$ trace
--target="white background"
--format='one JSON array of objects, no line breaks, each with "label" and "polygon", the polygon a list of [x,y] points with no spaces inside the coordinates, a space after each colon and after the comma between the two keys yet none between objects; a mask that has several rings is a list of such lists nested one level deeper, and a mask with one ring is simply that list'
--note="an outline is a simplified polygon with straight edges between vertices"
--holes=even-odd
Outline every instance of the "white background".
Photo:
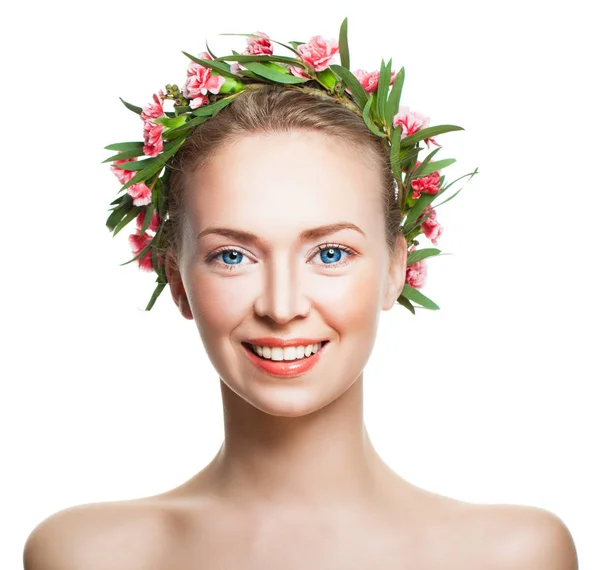
[{"label": "white background", "polygon": [[205,38],[220,56],[244,48],[244,38],[219,38],[217,33],[263,31],[279,41],[306,40],[317,33],[335,39],[344,16],[348,16],[352,68],[378,69],[382,56],[407,69],[402,103],[431,117],[432,124],[459,124],[467,130],[438,137],[444,148],[437,156],[458,160],[446,173],[452,179],[479,167],[480,171],[457,198],[438,211],[445,233],[439,247],[453,254],[430,261],[426,292],[443,310],[412,315],[399,306],[382,315],[380,333],[365,375],[365,421],[377,450],[399,474],[419,486],[466,501],[534,505],[559,514],[574,536],[582,569],[600,568],[598,537],[598,382],[598,212],[600,204],[598,165],[597,29],[591,2],[475,1],[375,2],[338,11],[321,0],[282,5],[277,2],[104,2],[100,3],[32,2],[2,14],[2,204],[2,379],[0,413],[2,439],[0,568],[19,568],[26,535],[47,515],[76,504],[143,497],[175,487],[203,467],[218,450],[223,436],[218,378],[209,363],[194,324],[180,317],[166,290],[150,313],[143,312],[155,279],[132,265],[118,266],[130,258],[125,231],[113,239],[104,225],[108,207],[120,186],[104,161],[106,144],[141,138],[141,120],[122,106],[118,96],[143,107],[165,83],[183,83],[188,60],[180,51],[203,52]]}]

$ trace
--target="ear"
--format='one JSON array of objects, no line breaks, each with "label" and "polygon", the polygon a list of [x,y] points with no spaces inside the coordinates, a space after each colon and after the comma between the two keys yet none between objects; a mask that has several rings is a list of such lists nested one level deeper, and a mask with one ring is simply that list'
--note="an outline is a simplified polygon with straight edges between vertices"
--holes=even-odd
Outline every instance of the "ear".
[{"label": "ear", "polygon": [[389,310],[394,306],[404,287],[406,275],[407,251],[407,243],[404,235],[399,235],[396,239],[395,253],[390,258],[389,270],[386,289],[382,306],[382,310]]},{"label": "ear", "polygon": [[187,319],[193,320],[193,316],[190,305],[182,280],[177,261],[170,250],[166,257],[166,261],[165,270],[172,297],[183,317]]}]

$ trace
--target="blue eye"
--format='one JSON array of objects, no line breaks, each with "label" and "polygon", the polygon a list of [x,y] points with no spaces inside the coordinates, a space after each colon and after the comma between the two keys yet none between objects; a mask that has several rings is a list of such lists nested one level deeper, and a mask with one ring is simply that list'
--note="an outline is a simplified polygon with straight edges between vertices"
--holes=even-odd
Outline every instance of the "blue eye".
[{"label": "blue eye", "polygon": [[[224,250],[216,254],[215,258],[223,255],[223,260],[226,265],[236,265],[240,263],[242,259],[243,255],[240,251],[229,249],[228,250]],[[233,263],[228,263],[229,260]]]},{"label": "blue eye", "polygon": [[341,245],[330,244],[319,245],[319,257],[324,265],[345,265],[348,261],[348,260],[340,262],[340,261],[345,253],[347,258],[354,255],[351,250]]},{"label": "blue eye", "polygon": [[321,260],[324,263],[328,264],[328,262],[337,263],[341,259],[342,255],[342,249],[338,247],[328,247],[327,249],[323,248],[320,252]]}]

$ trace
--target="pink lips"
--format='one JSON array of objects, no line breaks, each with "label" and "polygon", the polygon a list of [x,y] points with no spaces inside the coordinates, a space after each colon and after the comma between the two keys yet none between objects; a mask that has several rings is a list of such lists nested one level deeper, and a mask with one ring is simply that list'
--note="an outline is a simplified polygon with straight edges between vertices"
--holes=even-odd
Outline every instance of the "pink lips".
[{"label": "pink lips", "polygon": [[[316,365],[319,361],[324,351],[326,350],[330,343],[328,342],[315,353],[308,357],[290,361],[274,361],[262,358],[255,354],[251,347],[243,345],[245,353],[253,364],[270,375],[282,377],[291,377],[298,376],[305,373]],[[264,345],[271,346],[282,346],[299,345],[306,346],[306,344],[314,344],[321,341],[315,340],[307,341],[307,339],[294,339],[293,342],[289,341],[278,341],[287,343],[283,345],[272,342],[278,339],[253,339],[252,344],[263,345],[264,340],[269,340],[269,342],[264,342]]]}]

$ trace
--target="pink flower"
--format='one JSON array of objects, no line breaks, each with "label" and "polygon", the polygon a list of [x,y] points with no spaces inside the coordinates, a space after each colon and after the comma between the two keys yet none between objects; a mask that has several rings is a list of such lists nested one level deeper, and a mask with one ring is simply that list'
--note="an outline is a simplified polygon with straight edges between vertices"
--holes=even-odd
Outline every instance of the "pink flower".
[{"label": "pink flower", "polygon": [[[189,106],[194,109],[206,104],[208,101],[207,93],[218,94],[222,86],[225,82],[225,78],[219,75],[213,74],[212,70],[192,61],[188,67],[186,83],[182,90],[185,97],[192,100]],[[202,52],[199,57],[207,60],[212,59],[208,53]]]},{"label": "pink flower", "polygon": [[129,159],[117,160],[113,162],[113,166],[111,166],[111,171],[115,174],[119,181],[122,185],[126,184],[135,175],[135,171],[120,169],[122,168],[116,168],[114,165],[118,165],[123,164],[129,162],[133,162],[137,160],[137,158],[127,158]]},{"label": "pink flower", "polygon": [[294,66],[289,66],[289,69],[292,74],[298,77],[304,78],[308,79],[309,77],[305,72],[303,68]]},{"label": "pink flower", "polygon": [[[426,176],[414,179],[410,182],[413,190],[412,198],[417,199],[423,193],[435,194],[440,191],[439,184],[441,176],[438,170]],[[419,166],[422,162],[416,162],[415,168]]]},{"label": "pink flower", "polygon": [[340,51],[337,43],[334,39],[326,40],[321,36],[317,35],[310,39],[308,43],[299,45],[296,49],[300,54],[303,61],[315,69],[315,71],[323,71],[329,66],[334,56]]},{"label": "pink flower", "polygon": [[[138,255],[150,242],[154,237],[147,232],[141,235],[139,233],[129,234],[129,243],[134,256]],[[154,269],[152,263],[152,247],[147,252],[137,260],[140,268],[146,271],[153,271]]]},{"label": "pink flower", "polygon": [[426,237],[431,240],[434,245],[437,245],[438,241],[442,234],[443,227],[439,223],[437,219],[437,213],[435,209],[428,205],[417,221],[417,222],[429,215],[422,223],[421,227]]},{"label": "pink flower", "polygon": [[[361,69],[357,69],[353,74],[356,76],[360,83],[367,93],[373,92],[377,89],[380,75],[379,71],[368,72]],[[396,76],[396,72],[393,72],[390,79],[390,85],[393,85]]]},{"label": "pink flower", "polygon": [[158,94],[153,94],[153,100],[150,104],[143,108],[143,110],[140,116],[145,121],[152,119],[158,118],[164,115],[163,105],[164,93],[161,89]]},{"label": "pink flower", "polygon": [[[154,210],[151,219],[150,223],[147,229],[152,232],[156,232],[160,223],[160,219],[156,210]],[[141,211],[136,218],[136,226],[138,230],[141,230],[144,220],[146,213],[145,211]]]},{"label": "pink flower", "polygon": [[242,68],[238,62],[232,62],[229,64],[231,73],[232,73],[239,76],[241,74],[239,73]]},{"label": "pink flower", "polygon": [[255,32],[256,36],[257,35],[263,36],[259,38],[255,37],[248,37],[246,40],[247,44],[247,48],[242,53],[245,55],[273,55],[273,47],[268,37],[265,33],[261,32]]},{"label": "pink flower", "polygon": [[151,190],[143,183],[138,183],[130,186],[126,191],[134,198],[133,203],[136,206],[141,206],[149,204],[151,201]]},{"label": "pink flower", "polygon": [[[407,267],[405,282],[411,287],[418,289],[422,288],[425,282],[427,274],[427,268],[425,262],[425,260],[421,260]],[[409,251],[414,251],[415,247],[413,246]]]},{"label": "pink flower", "polygon": [[164,128],[162,124],[157,124],[151,119],[144,122],[144,129],[143,133],[144,139],[144,145],[143,150],[144,154],[155,158],[163,149],[163,144],[162,135]]},{"label": "pink flower", "polygon": [[[429,126],[430,119],[427,117],[417,112],[409,111],[409,107],[404,106],[400,106],[397,113],[393,119],[393,124],[394,128],[402,125],[401,139],[416,133],[420,130]],[[424,140],[428,147],[430,143],[440,146],[433,138],[428,138]]]}]

